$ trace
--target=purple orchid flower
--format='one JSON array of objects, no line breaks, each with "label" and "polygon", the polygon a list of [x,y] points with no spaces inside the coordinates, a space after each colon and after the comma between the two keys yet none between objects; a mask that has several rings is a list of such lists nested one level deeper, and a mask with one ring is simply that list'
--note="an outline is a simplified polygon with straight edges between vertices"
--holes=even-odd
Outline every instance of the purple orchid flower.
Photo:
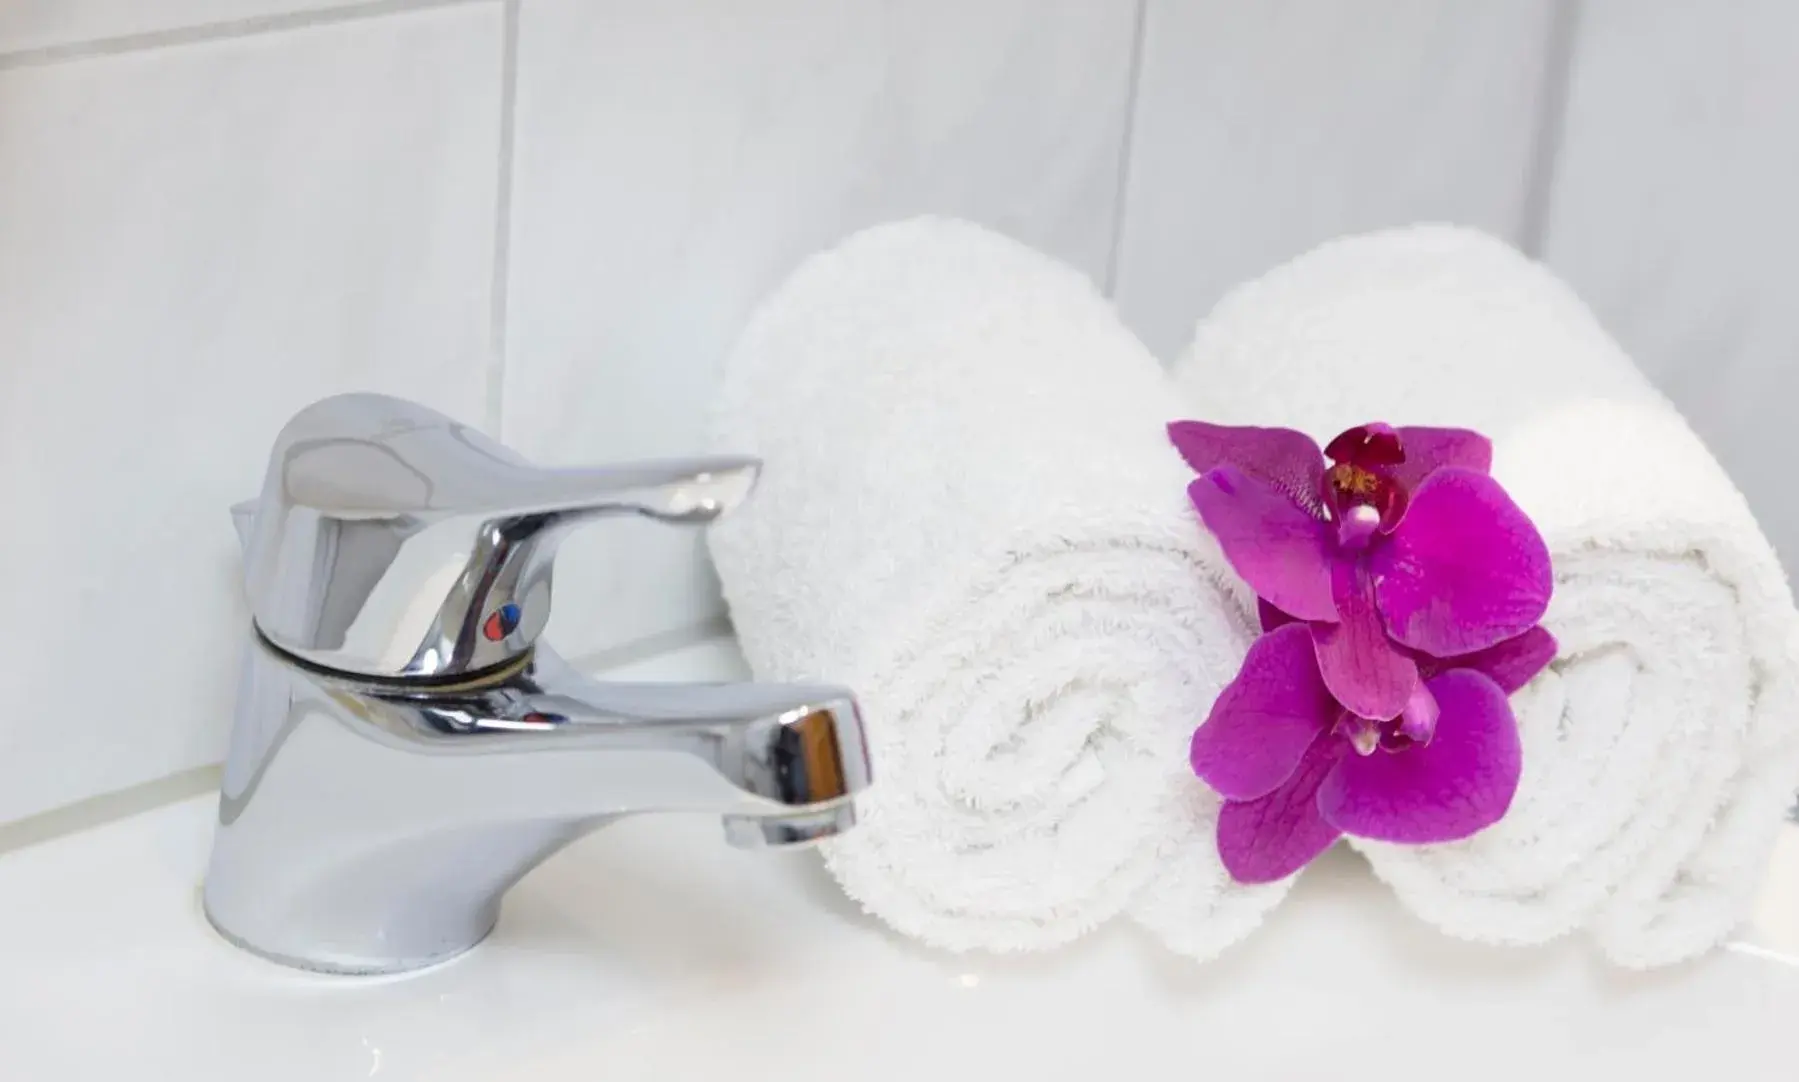
[{"label": "purple orchid flower", "polygon": [[1171,441],[1200,476],[1189,488],[1190,499],[1231,565],[1266,604],[1307,624],[1324,686],[1351,714],[1377,723],[1400,717],[1402,730],[1417,743],[1429,742],[1438,712],[1414,655],[1448,657],[1477,652],[1519,635],[1540,621],[1553,588],[1548,550],[1533,524],[1489,475],[1491,444],[1483,435],[1463,429],[1363,425],[1340,434],[1323,452],[1307,435],[1289,429],[1222,426],[1181,420],[1168,426]]},{"label": "purple orchid flower", "polygon": [[1557,644],[1539,625],[1552,589],[1548,551],[1532,523],[1489,476],[1491,443],[1470,430],[1363,425],[1339,435],[1323,451],[1307,436],[1288,429],[1236,428],[1189,421],[1170,424],[1170,439],[1201,476],[1189,487],[1190,498],[1231,564],[1258,594],[1264,632],[1192,741],[1193,771],[1226,798],[1217,835],[1224,866],[1241,882],[1265,882],[1289,876],[1345,833],[1391,842],[1430,843],[1465,838],[1498,820],[1509,807],[1522,769],[1519,739],[1507,697],[1550,662]]},{"label": "purple orchid flower", "polygon": [[[1237,678],[1226,689],[1191,742],[1191,763],[1196,774],[1225,798],[1217,833],[1220,856],[1228,872],[1241,883],[1271,882],[1295,873],[1345,833],[1383,841],[1418,844],[1458,840],[1491,825],[1505,814],[1517,789],[1522,763],[1518,730],[1507,699],[1553,659],[1557,642],[1540,626],[1481,651],[1451,658],[1417,658],[1419,674],[1439,712],[1434,738],[1423,744],[1404,733],[1402,722],[1369,723],[1341,707],[1324,684],[1309,631],[1303,624],[1290,623],[1264,634],[1251,648]],[[1382,755],[1364,751],[1359,734],[1370,730]]]}]

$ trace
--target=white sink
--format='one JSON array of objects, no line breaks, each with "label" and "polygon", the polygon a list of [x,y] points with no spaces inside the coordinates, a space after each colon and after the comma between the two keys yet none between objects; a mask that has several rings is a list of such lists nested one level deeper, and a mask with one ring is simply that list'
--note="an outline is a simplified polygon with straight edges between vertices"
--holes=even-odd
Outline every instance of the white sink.
[{"label": "white sink", "polygon": [[[716,818],[646,818],[613,826],[571,847],[512,890],[496,933],[472,953],[434,970],[395,978],[320,977],[283,969],[228,947],[207,927],[196,900],[214,814],[211,798],[193,800],[0,858],[0,1079],[394,1080],[832,1079],[1359,1079],[1517,1082],[1527,1071],[1596,1069],[1609,1079],[1799,1079],[1799,970],[1787,953],[1799,944],[1799,830],[1786,840],[1760,915],[1742,943],[1678,970],[1637,975],[1604,968],[1580,942],[1524,951],[1483,948],[1448,940],[1406,915],[1349,854],[1317,864],[1259,933],[1210,966],[1189,964],[1122,923],[1058,953],[1022,957],[950,956],[896,938],[844,899],[811,852],[740,852],[724,845]],[[728,642],[672,654],[629,674],[638,679],[716,679],[739,675]]]}]

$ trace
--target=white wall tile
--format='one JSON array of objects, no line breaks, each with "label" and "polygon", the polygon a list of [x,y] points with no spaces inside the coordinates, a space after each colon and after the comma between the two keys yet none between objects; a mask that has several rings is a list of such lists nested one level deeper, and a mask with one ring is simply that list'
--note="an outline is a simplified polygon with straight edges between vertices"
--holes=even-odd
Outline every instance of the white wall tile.
[{"label": "white wall tile", "polygon": [[[717,366],[755,301],[804,255],[865,224],[928,210],[988,222],[1101,275],[1109,252],[1135,13],[1131,3],[933,0],[903,5],[864,0],[695,0],[655,5],[616,0],[525,0],[521,26],[504,438],[542,461],[573,462],[688,453],[704,446],[706,411]],[[694,537],[644,523],[611,523],[565,545],[551,634],[564,649],[580,652],[705,619],[718,605]]]},{"label": "white wall tile", "polygon": [[0,54],[292,12],[347,7],[356,0],[0,0]]},{"label": "white wall tile", "polygon": [[1791,570],[1799,570],[1799,498],[1790,433],[1799,396],[1799,88],[1799,6],[1781,0],[1703,5],[1661,0],[1587,0],[1577,23],[1573,67],[1543,251],[1548,262],[1570,279],[1654,379],[1673,397],[1745,491]]},{"label": "white wall tile", "polygon": [[472,421],[483,411],[497,160],[500,20],[497,7],[459,7],[374,21],[108,57],[0,73],[0,516],[0,565],[6,568],[8,614],[0,638],[0,820],[220,758],[244,621],[228,504],[255,492],[273,434],[295,409],[324,394],[360,387],[416,396]]},{"label": "white wall tile", "polygon": [[1421,220],[1454,220],[1514,236],[1523,218],[1551,16],[1550,0],[1455,5],[1429,0],[1212,2],[1149,0],[1116,292],[1122,313],[1158,354],[1169,360],[1186,344],[1195,323],[1228,287],[1337,234]]}]

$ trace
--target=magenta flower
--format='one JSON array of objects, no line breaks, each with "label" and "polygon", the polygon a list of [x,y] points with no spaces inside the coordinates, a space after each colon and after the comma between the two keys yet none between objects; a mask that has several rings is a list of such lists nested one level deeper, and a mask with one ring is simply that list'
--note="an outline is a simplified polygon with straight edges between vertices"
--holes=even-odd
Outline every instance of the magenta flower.
[{"label": "magenta flower", "polygon": [[[1516,790],[1522,764],[1517,725],[1506,699],[1553,659],[1557,643],[1541,626],[1482,651],[1448,659],[1418,658],[1421,679],[1439,713],[1429,742],[1413,741],[1398,720],[1372,724],[1342,709],[1324,685],[1308,629],[1294,622],[1265,634],[1253,645],[1237,678],[1226,689],[1191,742],[1191,763],[1196,774],[1226,798],[1216,835],[1222,862],[1236,881],[1251,883],[1274,881],[1293,874],[1345,833],[1388,842],[1429,843],[1463,839],[1495,822],[1506,813]],[[1361,733],[1373,732],[1374,746],[1364,753]]]},{"label": "magenta flower", "polygon": [[1556,642],[1538,626],[1552,589],[1548,551],[1532,523],[1487,473],[1492,449],[1483,435],[1460,429],[1361,426],[1336,437],[1325,450],[1296,431],[1175,422],[1170,439],[1201,476],[1188,489],[1195,507],[1232,565],[1260,598],[1264,632],[1192,741],[1193,770],[1226,799],[1217,836],[1224,865],[1240,881],[1262,882],[1292,874],[1344,833],[1392,842],[1427,843],[1461,839],[1497,821],[1509,807],[1522,769],[1517,731],[1507,698],[1553,658]]},{"label": "magenta flower", "polygon": [[1337,436],[1323,453],[1307,435],[1287,429],[1229,427],[1184,420],[1169,425],[1170,438],[1200,476],[1189,486],[1190,499],[1231,565],[1266,604],[1307,623],[1325,687],[1352,715],[1379,722],[1404,715],[1404,730],[1416,741],[1429,741],[1435,712],[1413,653],[1446,658],[1482,650],[1520,634],[1542,619],[1552,588],[1548,550],[1532,523],[1488,474],[1492,448],[1486,438],[1468,430],[1364,425]]}]

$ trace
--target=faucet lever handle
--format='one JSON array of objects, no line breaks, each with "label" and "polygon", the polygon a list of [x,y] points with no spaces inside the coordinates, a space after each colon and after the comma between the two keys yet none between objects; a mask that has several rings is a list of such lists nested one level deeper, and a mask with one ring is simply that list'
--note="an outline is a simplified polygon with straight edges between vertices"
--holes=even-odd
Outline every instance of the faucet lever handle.
[{"label": "faucet lever handle", "polygon": [[316,402],[291,419],[276,441],[254,515],[233,509],[244,551],[246,588],[258,628],[275,646],[324,668],[378,677],[457,677],[513,661],[527,653],[549,619],[552,562],[558,542],[574,525],[614,516],[637,516],[670,523],[707,523],[748,496],[760,466],[752,457],[722,456],[576,468],[542,468],[476,431],[417,403],[381,395],[352,393]]},{"label": "faucet lever handle", "polygon": [[441,509],[447,513],[519,518],[548,515],[578,518],[613,514],[636,515],[674,524],[708,523],[743,500],[753,488],[759,468],[757,459],[739,456],[704,457],[648,461],[584,468],[546,468],[520,464],[493,470],[492,476],[465,478],[454,495],[461,507]]}]

